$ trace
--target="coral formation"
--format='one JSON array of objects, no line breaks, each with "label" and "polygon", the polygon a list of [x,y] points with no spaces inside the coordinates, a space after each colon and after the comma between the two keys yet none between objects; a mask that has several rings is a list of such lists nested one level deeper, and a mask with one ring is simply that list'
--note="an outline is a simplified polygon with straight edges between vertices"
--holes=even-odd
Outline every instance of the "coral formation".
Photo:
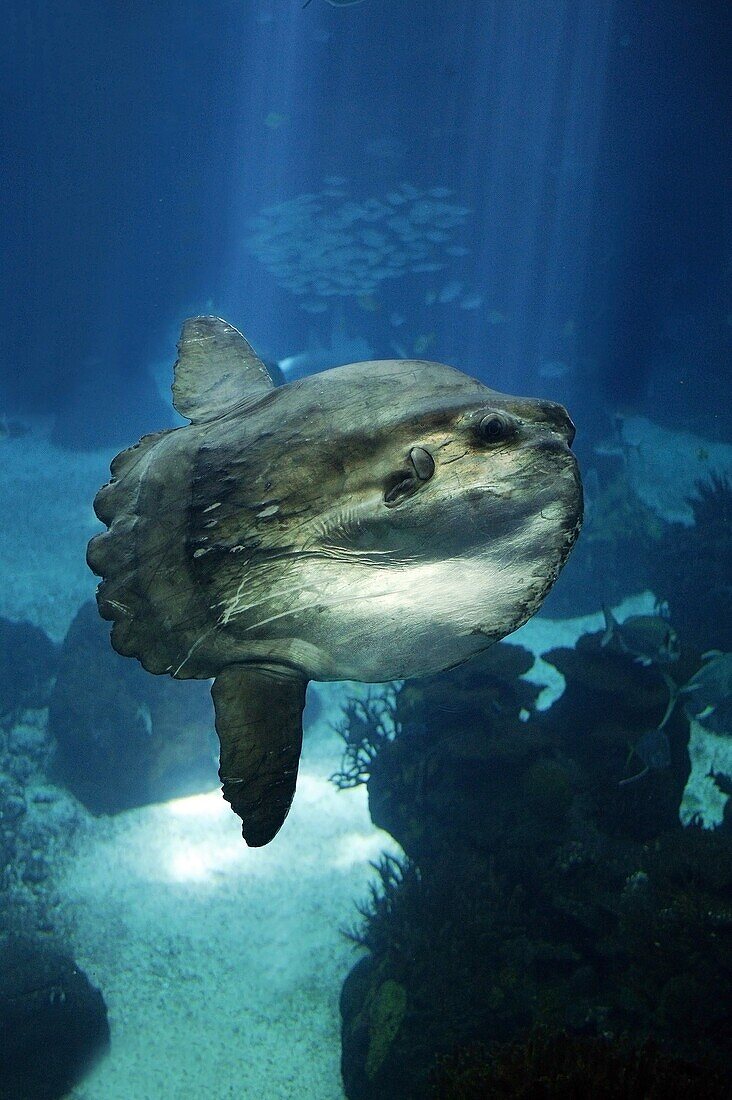
[{"label": "coral formation", "polygon": [[602,1038],[579,1037],[538,1028],[526,1040],[514,1042],[490,1050],[481,1044],[474,1044],[441,1058],[430,1082],[429,1100],[481,1100],[504,1097],[516,1100],[566,1100],[570,1098],[600,1100],[686,1100],[695,1095],[709,1100],[722,1100],[727,1094],[727,1083],[722,1073],[700,1067],[662,1053],[649,1042],[637,1049]]},{"label": "coral formation", "polygon": [[334,727],[345,742],[340,769],[330,778],[339,789],[347,789],[367,782],[374,759],[387,742],[392,740],[395,732],[389,719],[393,711],[393,698],[371,690],[365,699],[351,698],[346,702],[342,719]]},{"label": "coral formation", "polygon": [[[538,1025],[604,1042],[624,1040],[629,1063],[660,1082],[667,1080],[669,1052],[695,1063],[721,1062],[732,1050],[732,837],[726,832],[682,827],[677,812],[688,774],[688,720],[679,707],[667,723],[669,758],[630,784],[622,782],[638,771],[633,748],[664,716],[669,691],[660,673],[602,645],[600,634],[582,637],[575,649],[557,649],[546,656],[568,681],[563,695],[546,713],[534,710],[537,688],[521,678],[533,662],[530,653],[503,642],[466,665],[423,681],[406,682],[373,712],[367,703],[348,711],[343,733],[352,761],[362,736],[370,810],[375,823],[389,831],[403,847],[406,859],[383,858],[360,924],[348,934],[367,952],[347,980],[342,999],[343,1080],[350,1100],[426,1096],[428,1070],[438,1057],[476,1041],[511,1042]],[[366,1058],[375,1040],[370,1009],[377,991],[391,980],[404,989],[404,1014],[377,1069],[367,1073]],[[699,668],[699,656],[683,648],[676,671],[683,680]],[[592,1054],[607,1071],[618,1054],[595,1046]],[[379,739],[372,735],[378,723],[396,733]],[[656,1057],[643,1047],[649,1035],[660,1049]]]},{"label": "coral formation", "polygon": [[732,584],[730,580],[730,562],[732,558],[732,484],[727,476],[712,474],[708,480],[697,483],[696,494],[689,501],[694,520],[693,527],[677,523],[667,526],[657,544],[655,553],[650,560],[650,582],[655,591],[662,592],[668,600],[674,620],[687,643],[702,651],[710,649],[732,650]]}]

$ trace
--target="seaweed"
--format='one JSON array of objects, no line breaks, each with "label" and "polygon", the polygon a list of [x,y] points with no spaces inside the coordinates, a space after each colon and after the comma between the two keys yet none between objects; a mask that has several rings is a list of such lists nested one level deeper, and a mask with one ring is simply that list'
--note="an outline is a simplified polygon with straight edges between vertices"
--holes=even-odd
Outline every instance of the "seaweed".
[{"label": "seaweed", "polygon": [[440,1058],[431,1075],[429,1100],[487,1100],[491,1098],[509,1097],[515,1100],[583,1100],[590,1096],[595,1100],[687,1100],[691,1096],[704,1096],[706,1100],[722,1100],[727,1094],[727,1082],[721,1072],[697,1066],[664,1053],[649,1041],[637,1048],[604,1038],[579,1037],[537,1028],[525,1039],[498,1047],[475,1043]]},{"label": "seaweed", "polygon": [[[362,918],[361,923],[343,931],[348,939],[375,954],[382,954],[403,942],[410,943],[418,922],[410,921],[406,913],[416,892],[418,898],[421,879],[419,870],[411,860],[398,858],[385,853],[376,861],[372,861],[371,865],[376,872],[378,878],[369,884],[369,891],[366,899],[357,905],[357,909]],[[406,926],[406,935],[399,935],[396,926],[397,921]]]},{"label": "seaweed", "polygon": [[393,722],[393,694],[382,695],[370,690],[365,699],[350,698],[345,705],[343,718],[334,727],[344,742],[340,769],[329,778],[338,789],[347,789],[366,783],[369,778],[373,761],[385,744],[392,740],[396,732]]}]

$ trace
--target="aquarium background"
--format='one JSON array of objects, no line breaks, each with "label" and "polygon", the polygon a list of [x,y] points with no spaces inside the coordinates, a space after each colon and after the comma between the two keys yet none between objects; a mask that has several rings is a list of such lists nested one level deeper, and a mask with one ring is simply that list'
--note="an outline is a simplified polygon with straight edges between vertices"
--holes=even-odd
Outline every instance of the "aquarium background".
[{"label": "aquarium background", "polygon": [[[703,653],[732,650],[732,449],[729,5],[677,0],[366,0],[354,5],[286,0],[160,0],[155,5],[7,0],[1,45],[3,293],[0,297],[0,830],[5,1032],[1,1095],[86,1098],[491,1096],[499,1072],[516,1088],[552,1050],[553,1069],[615,1080],[634,1056],[638,1075],[706,1097],[731,1045],[732,689],[725,665],[696,713],[682,698],[657,740],[672,678],[678,689],[700,670]],[[280,381],[372,357],[446,361],[500,391],[550,397],[570,408],[585,486],[587,519],[576,549],[539,615],[474,667],[375,693],[359,685],[310,685],[299,792],[284,830],[267,849],[247,850],[219,793],[208,685],[161,681],[114,654],[92,604],[96,581],[84,563],[86,541],[99,529],[91,503],[114,455],[144,433],[177,424],[168,393],[181,321],[198,313],[221,315],[241,329]],[[604,604],[618,616],[668,615],[682,646],[674,668],[615,643],[601,646]],[[542,1047],[536,1026],[565,1037]]]}]

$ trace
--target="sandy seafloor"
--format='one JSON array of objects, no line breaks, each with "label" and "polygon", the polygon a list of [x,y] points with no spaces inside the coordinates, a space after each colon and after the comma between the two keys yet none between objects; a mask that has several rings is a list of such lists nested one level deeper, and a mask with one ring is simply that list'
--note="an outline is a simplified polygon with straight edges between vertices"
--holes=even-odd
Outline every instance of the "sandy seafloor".
[{"label": "sandy seafloor", "polygon": [[[321,695],[321,716],[307,728],[299,788],[291,814],[277,839],[263,850],[248,850],[241,840],[237,820],[216,792],[132,811],[110,818],[87,817],[56,877],[61,909],[75,960],[102,991],[108,1006],[112,1036],[110,1054],[71,1095],[78,1100],[290,1100],[336,1100],[341,1097],[338,999],[342,980],[358,956],[339,930],[356,920],[355,902],[364,896],[372,872],[368,862],[385,849],[396,851],[393,840],[370,824],[364,788],[339,793],[328,781],[340,758],[340,742],[331,725],[348,690],[346,685],[318,685],[309,689]],[[0,615],[35,622],[60,641],[79,605],[93,594],[95,582],[84,564],[85,544],[97,526],[90,502],[106,476],[111,453],[76,454],[58,451],[37,435],[0,440],[0,505],[4,519],[0,553]],[[720,819],[724,800],[706,777],[713,757],[718,770],[732,770],[728,739],[712,739],[695,730],[691,748],[694,768],[681,813],[687,817],[701,809],[710,825]],[[573,644],[580,633],[601,626],[601,615],[559,622],[536,617],[513,638],[539,654],[556,645]],[[538,660],[531,678],[548,685],[539,704],[547,705],[561,688],[561,675]],[[619,616],[653,609],[653,595],[646,592],[624,602]]]},{"label": "sandy seafloor", "polygon": [[364,896],[370,861],[393,842],[372,827],[366,807],[365,788],[340,793],[327,781],[338,755],[337,743],[310,739],[292,812],[276,842],[259,851],[245,848],[237,820],[217,792],[130,812],[99,823],[83,838],[59,883],[76,959],[107,999],[112,1035],[111,1054],[72,1095],[85,1100],[161,1100],[201,1097],[224,1100],[295,1098],[340,1099],[338,998],[342,981],[358,956],[339,929],[355,919],[354,900]]}]

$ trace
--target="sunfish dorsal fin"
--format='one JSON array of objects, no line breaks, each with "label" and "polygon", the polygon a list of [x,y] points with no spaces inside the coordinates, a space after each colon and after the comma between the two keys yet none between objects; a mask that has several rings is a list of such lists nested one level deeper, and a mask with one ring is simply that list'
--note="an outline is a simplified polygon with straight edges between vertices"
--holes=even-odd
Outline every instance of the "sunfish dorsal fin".
[{"label": "sunfish dorsal fin", "polygon": [[220,318],[201,316],[184,321],[178,348],[179,356],[174,368],[173,401],[176,411],[196,424],[216,419],[234,408],[255,404],[275,386],[264,364],[257,356],[243,335],[234,327]]},{"label": "sunfish dorsal fin", "polygon": [[237,664],[224,667],[217,675],[212,688],[216,728],[221,746],[219,774],[223,785],[223,795],[242,820],[242,835],[250,847],[266,845],[282,827],[294,796],[302,741],[302,714],[305,703],[307,680],[298,673],[286,667]]}]

